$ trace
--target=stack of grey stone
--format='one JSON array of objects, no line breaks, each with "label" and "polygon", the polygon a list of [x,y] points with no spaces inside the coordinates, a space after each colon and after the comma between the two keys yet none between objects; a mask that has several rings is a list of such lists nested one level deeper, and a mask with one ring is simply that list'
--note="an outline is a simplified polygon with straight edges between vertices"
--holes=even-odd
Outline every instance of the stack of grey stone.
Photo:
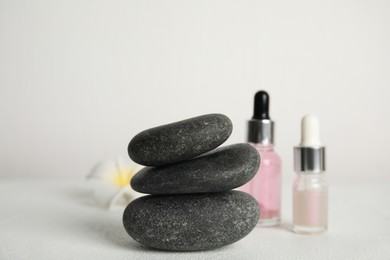
[{"label": "stack of grey stone", "polygon": [[137,163],[147,166],[137,173],[131,180],[131,186],[135,191],[152,195],[140,197],[129,204],[125,210],[123,217],[123,223],[128,234],[143,245],[163,250],[184,251],[192,251],[213,249],[236,242],[247,235],[257,224],[259,217],[259,207],[255,199],[248,194],[243,192],[232,190],[248,182],[257,172],[260,162],[258,152],[251,146],[247,144],[235,144],[215,149],[227,140],[232,131],[232,124],[229,118],[221,114],[209,114],[149,129],[137,134],[130,142],[128,149],[130,158]]}]

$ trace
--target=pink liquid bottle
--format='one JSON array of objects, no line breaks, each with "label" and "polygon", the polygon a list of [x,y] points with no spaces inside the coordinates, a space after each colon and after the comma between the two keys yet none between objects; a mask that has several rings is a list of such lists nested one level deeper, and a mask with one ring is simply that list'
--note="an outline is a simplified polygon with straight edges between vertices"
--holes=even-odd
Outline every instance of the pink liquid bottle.
[{"label": "pink liquid bottle", "polygon": [[258,201],[260,208],[260,213],[259,226],[274,226],[280,224],[281,192],[281,160],[274,149],[274,123],[269,116],[269,96],[267,92],[263,91],[256,92],[254,103],[254,114],[252,118],[248,123],[248,142],[256,148],[260,155],[261,160],[260,167],[258,171],[251,181],[242,186],[240,190],[244,191],[250,194]]}]

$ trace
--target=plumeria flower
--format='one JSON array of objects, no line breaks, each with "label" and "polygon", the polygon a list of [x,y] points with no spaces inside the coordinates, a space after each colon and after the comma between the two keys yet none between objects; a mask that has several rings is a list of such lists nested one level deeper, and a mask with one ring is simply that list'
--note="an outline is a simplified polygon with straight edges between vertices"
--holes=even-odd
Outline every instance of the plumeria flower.
[{"label": "plumeria flower", "polygon": [[130,179],[143,167],[137,164],[127,164],[123,158],[119,158],[115,159],[106,159],[100,162],[95,166],[87,177],[88,182],[91,184],[92,188],[93,199],[98,206],[112,210],[118,209],[122,209],[128,205],[133,200],[141,195],[141,194],[133,190],[130,185]]}]

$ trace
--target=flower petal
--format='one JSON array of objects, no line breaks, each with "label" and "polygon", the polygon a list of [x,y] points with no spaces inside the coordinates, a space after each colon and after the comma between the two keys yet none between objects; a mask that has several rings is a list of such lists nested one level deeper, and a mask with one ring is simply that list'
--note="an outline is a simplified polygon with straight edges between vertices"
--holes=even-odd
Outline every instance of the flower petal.
[{"label": "flower petal", "polygon": [[134,191],[130,186],[130,180],[135,173],[143,167],[137,164],[126,164],[124,158],[118,158],[116,159],[107,159],[103,160],[94,166],[87,178],[88,181],[92,187],[92,196],[97,206],[112,209],[122,209],[130,203],[134,199],[140,196],[140,193]]}]

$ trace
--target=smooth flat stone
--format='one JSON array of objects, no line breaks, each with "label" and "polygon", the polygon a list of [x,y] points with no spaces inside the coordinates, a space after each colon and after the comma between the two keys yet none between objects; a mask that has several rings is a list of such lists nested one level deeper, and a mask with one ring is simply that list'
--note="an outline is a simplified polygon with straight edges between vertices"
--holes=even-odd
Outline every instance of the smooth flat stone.
[{"label": "smooth flat stone", "polygon": [[259,168],[260,158],[259,154],[255,148],[248,144],[243,143],[226,146],[219,148],[206,154],[193,159],[165,166],[155,167],[146,167],[139,171],[131,180],[131,186],[134,190],[142,193],[155,194],[169,194],[192,193],[219,192],[233,189],[243,185],[253,178]]},{"label": "smooth flat stone", "polygon": [[211,150],[217,147],[226,141],[229,137],[232,131],[232,124],[230,119],[224,115],[220,114],[208,114],[177,122],[145,130],[133,137],[129,144],[128,149],[129,156],[133,161],[146,166],[157,166],[169,164],[189,159],[195,157]]},{"label": "smooth flat stone", "polygon": [[135,200],[128,205],[124,212],[123,219],[124,226],[128,234],[137,241],[146,246],[162,250],[181,251],[192,251],[213,249],[233,243],[245,237],[257,224],[259,217],[259,207],[255,199],[250,195],[246,193],[238,191],[226,191],[228,192],[176,195],[154,195],[144,196]]}]

